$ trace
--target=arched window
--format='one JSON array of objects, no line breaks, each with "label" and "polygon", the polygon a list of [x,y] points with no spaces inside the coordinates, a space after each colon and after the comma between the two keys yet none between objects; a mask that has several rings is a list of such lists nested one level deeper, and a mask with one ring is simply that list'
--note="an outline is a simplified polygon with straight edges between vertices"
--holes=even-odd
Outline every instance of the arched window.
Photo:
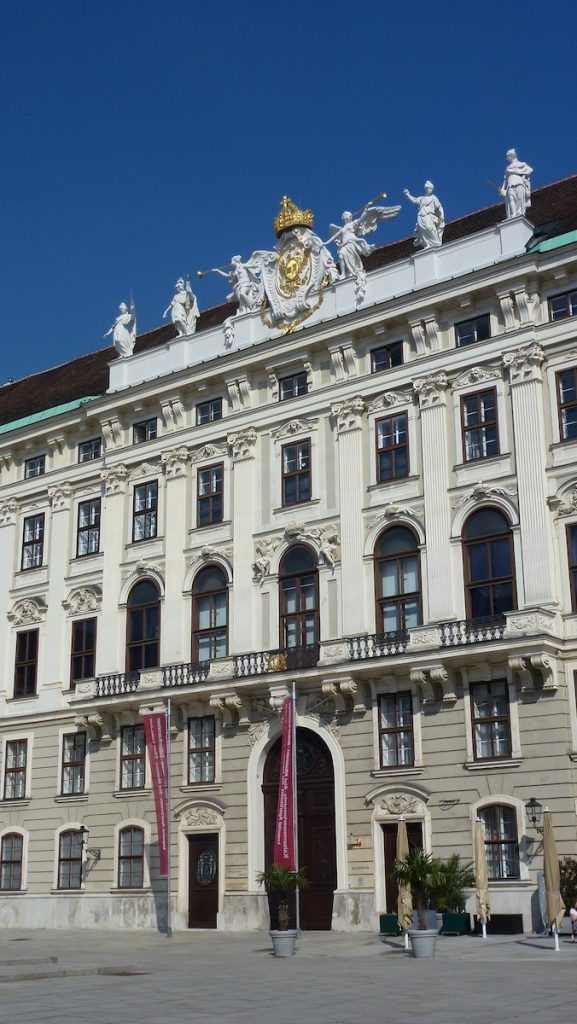
[{"label": "arched window", "polygon": [[127,648],[126,667],[128,672],[158,667],[160,655],[159,647],[160,631],[160,605],[159,594],[156,584],[150,580],[145,580],[133,586],[128,599],[127,630]]},{"label": "arched window", "polygon": [[510,525],[504,514],[496,508],[487,507],[473,513],[466,521],[463,534],[464,545],[465,574],[467,617],[473,619],[501,615],[505,612],[516,608],[516,597],[512,535]]},{"label": "arched window", "polygon": [[226,656],[228,652],[228,585],[223,571],[216,566],[209,566],[199,572],[195,578],[193,588],[192,649],[192,661],[206,661]]},{"label": "arched window", "polygon": [[58,873],[58,889],[80,889],[82,884],[83,841],[80,830],[75,829],[60,833],[59,840]]},{"label": "arched window", "polygon": [[280,598],[280,648],[292,648],[315,645],[319,642],[318,575],[315,557],[309,548],[302,546],[294,546],[288,550],[282,559],[279,572]]},{"label": "arched window", "polygon": [[118,848],[118,887],[123,888],[142,888],[144,883],[144,830],[136,826],[129,826],[119,831]]},{"label": "arched window", "polygon": [[19,833],[8,833],[2,837],[0,848],[0,891],[16,891],[22,888],[23,839]]},{"label": "arched window", "polygon": [[506,805],[494,804],[485,807],[479,810],[478,814],[483,823],[488,873],[489,879],[500,880],[520,877],[520,870],[516,813],[514,808]]},{"label": "arched window", "polygon": [[420,583],[420,557],[417,540],[412,530],[403,526],[395,526],[385,531],[378,539],[375,550],[375,580],[377,611],[377,631],[381,633],[392,631],[403,631],[419,625],[422,621]]}]

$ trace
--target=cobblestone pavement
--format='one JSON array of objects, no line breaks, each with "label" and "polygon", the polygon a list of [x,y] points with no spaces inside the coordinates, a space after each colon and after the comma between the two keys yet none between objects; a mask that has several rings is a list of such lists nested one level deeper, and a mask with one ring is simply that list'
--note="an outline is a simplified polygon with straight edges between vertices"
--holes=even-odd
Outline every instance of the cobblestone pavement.
[{"label": "cobblestone pavement", "polygon": [[[299,942],[297,955],[291,959],[273,959],[267,933],[228,934],[211,932],[178,933],[171,939],[145,932],[7,931],[0,935],[0,1024],[133,1024],[293,1024],[304,1020],[316,1024],[351,1024],[401,1021],[405,1024],[508,1024],[535,1019],[548,1023],[571,1016],[577,964],[577,947],[563,937],[559,954],[553,951],[551,939],[520,937],[438,939],[436,960],[416,960],[405,953],[401,943],[366,934],[306,933]],[[96,974],[97,969],[136,970],[137,974]]]}]

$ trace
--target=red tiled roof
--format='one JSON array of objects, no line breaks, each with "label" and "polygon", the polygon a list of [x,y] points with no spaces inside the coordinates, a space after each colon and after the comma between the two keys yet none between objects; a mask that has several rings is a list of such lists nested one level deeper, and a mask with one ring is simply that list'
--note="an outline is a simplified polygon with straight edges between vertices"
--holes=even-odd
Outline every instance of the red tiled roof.
[{"label": "red tiled roof", "polygon": [[[92,395],[103,394],[108,388],[108,364],[116,354],[111,346],[79,357],[69,362],[3,386],[0,390],[0,425],[64,403]],[[537,189],[533,192],[529,218],[536,227],[536,233],[546,237],[577,230],[577,174]],[[444,242],[451,242],[493,226],[503,220],[504,214],[503,202],[485,208],[447,223],[444,234]],[[409,257],[414,253],[413,236],[377,248],[364,262],[369,271]],[[135,352],[141,352],[164,344],[175,337],[175,327],[171,324],[159,327],[137,337]],[[196,329],[200,331],[220,324],[235,311],[234,303],[226,303],[201,312]]]}]

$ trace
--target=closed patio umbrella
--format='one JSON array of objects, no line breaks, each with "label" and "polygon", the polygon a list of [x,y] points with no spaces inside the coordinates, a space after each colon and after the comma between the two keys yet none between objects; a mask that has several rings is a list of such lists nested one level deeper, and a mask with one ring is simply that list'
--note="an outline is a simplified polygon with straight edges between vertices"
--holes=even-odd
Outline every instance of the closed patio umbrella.
[{"label": "closed patio umbrella", "polygon": [[543,818],[544,827],[543,832],[543,844],[544,872],[547,908],[547,925],[552,928],[555,942],[555,951],[559,950],[558,928],[562,921],[565,909],[560,892],[560,869],[552,823],[550,810],[545,808]]},{"label": "closed patio umbrella", "polygon": [[[398,924],[404,933],[405,939],[405,948],[408,948],[408,931],[412,926],[412,917],[413,913],[412,896],[410,888],[401,886],[398,891],[397,912]],[[409,852],[408,837],[405,819],[401,817],[398,822],[396,846],[396,860],[401,861],[405,860]]]},{"label": "closed patio umbrella", "polygon": [[486,939],[486,923],[490,918],[490,912],[488,886],[488,875],[483,826],[482,820],[477,817],[475,827],[475,846],[474,850],[475,868],[477,913],[482,925],[482,936]]}]

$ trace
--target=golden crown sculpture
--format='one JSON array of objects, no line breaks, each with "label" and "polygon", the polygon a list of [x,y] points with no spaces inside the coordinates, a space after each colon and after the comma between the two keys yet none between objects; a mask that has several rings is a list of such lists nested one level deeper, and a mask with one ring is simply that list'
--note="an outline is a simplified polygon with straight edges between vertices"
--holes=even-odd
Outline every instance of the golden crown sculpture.
[{"label": "golden crown sculpture", "polygon": [[312,229],[314,220],[314,213],[310,210],[302,210],[292,202],[289,197],[283,196],[280,203],[280,211],[273,223],[275,232],[278,238],[282,233],[295,227],[303,227]]}]

